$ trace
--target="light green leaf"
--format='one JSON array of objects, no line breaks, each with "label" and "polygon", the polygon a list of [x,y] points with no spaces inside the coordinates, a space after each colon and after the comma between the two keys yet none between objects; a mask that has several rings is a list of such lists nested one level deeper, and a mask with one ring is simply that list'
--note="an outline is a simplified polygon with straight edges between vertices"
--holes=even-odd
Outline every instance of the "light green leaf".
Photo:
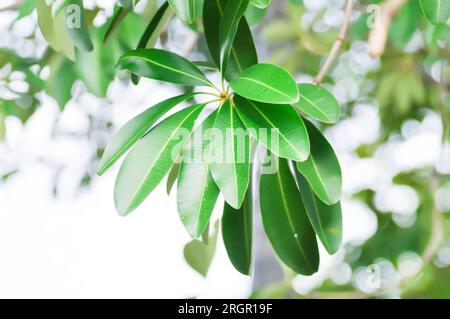
[{"label": "light green leaf", "polygon": [[217,116],[214,126],[221,134],[217,135],[218,140],[214,142],[214,161],[211,166],[212,176],[219,187],[227,203],[237,210],[242,204],[249,184],[250,170],[250,165],[249,150],[250,144],[249,137],[243,124],[229,101],[226,101],[221,107]]},{"label": "light green leaf", "polygon": [[300,100],[296,103],[292,104],[304,113],[319,121],[326,123],[334,123],[338,121],[340,114],[340,107],[335,97],[327,90],[315,84],[299,84],[298,86],[300,94]]},{"label": "light green leaf", "polygon": [[333,205],[329,206],[323,203],[313,192],[306,179],[296,170],[296,175],[299,188],[305,208],[311,223],[315,231],[329,254],[334,254],[338,250],[342,240],[342,216],[341,205],[339,202]]},{"label": "light green leaf", "polygon": [[118,64],[121,69],[126,69],[137,75],[153,79],[189,86],[212,86],[211,82],[207,79],[200,69],[192,63],[184,58],[174,53],[168,51],[157,49],[139,49],[128,52],[120,58]]},{"label": "light green leaf", "polygon": [[195,0],[168,0],[169,3],[172,9],[175,13],[180,19],[183,22],[188,25],[194,22],[196,16],[196,12],[197,10],[201,10],[201,8],[197,8],[196,5],[197,4]]},{"label": "light green leaf", "polygon": [[239,23],[245,12],[248,6],[249,0],[234,0],[229,2],[225,7],[224,12],[222,18],[220,22],[219,31],[220,59],[220,67],[222,74],[225,74],[227,67],[230,54],[234,39],[236,35]]},{"label": "light green leaf", "polygon": [[203,276],[206,277],[215,252],[217,240],[218,232],[218,222],[216,222],[214,229],[215,229],[214,233],[209,237],[207,244],[203,242],[198,240],[194,240],[188,243],[184,248],[184,255],[185,259],[190,266],[199,273]]},{"label": "light green leaf", "polygon": [[[243,70],[258,62],[257,55],[251,32],[245,17],[240,20],[231,51],[229,61],[225,75],[225,80],[230,81],[237,77]],[[225,6],[229,3],[229,0],[219,0],[215,1],[204,1],[203,19],[203,23],[208,26],[204,31],[207,44],[209,50],[212,58],[218,68],[220,68],[219,30],[220,22],[223,16]]]},{"label": "light green leaf", "polygon": [[75,61],[75,50],[74,45],[70,38],[69,34],[65,25],[65,21],[64,14],[58,14],[55,18],[52,16],[51,7],[47,5],[45,0],[36,0],[36,7],[38,15],[38,23],[42,33],[44,37],[52,48],[57,52],[61,52],[72,61]]},{"label": "light green leaf", "polygon": [[65,18],[65,25],[68,31],[68,33],[75,45],[80,49],[89,52],[93,50],[93,44],[89,32],[87,24],[86,16],[82,0],[68,0],[64,8]]},{"label": "light green leaf", "polygon": [[191,131],[197,117],[205,105],[196,105],[178,112],[159,124],[147,133],[133,148],[127,155],[119,171],[116,182],[114,193],[114,197],[116,208],[119,214],[123,216],[128,214],[138,207],[160,182],[169,171],[174,162],[177,148],[179,146],[181,152],[181,147],[187,139],[186,130]]},{"label": "light green leaf", "polygon": [[307,131],[302,119],[292,106],[284,104],[274,105],[256,102],[245,99],[239,96],[234,96],[234,103],[239,116],[249,131],[252,136],[269,149],[276,155],[284,158],[293,159],[297,161],[304,161],[308,158],[310,151],[310,145]]},{"label": "light green leaf", "polygon": [[291,75],[283,69],[272,64],[265,64],[261,63],[252,66],[245,70],[235,79],[230,84],[233,90],[240,95],[251,100],[267,103],[278,104],[289,104],[297,102],[299,99],[299,94],[297,85]]},{"label": "light green leaf", "polygon": [[441,24],[448,24],[450,17],[450,0],[420,0],[420,4],[423,11],[425,15],[431,23],[436,25]]},{"label": "light green leaf", "polygon": [[281,261],[297,273],[304,275],[310,275],[316,272],[319,266],[319,253],[315,234],[308,217],[295,181],[290,171],[287,160],[280,158],[277,172],[273,174],[262,174],[260,182],[260,206],[264,228],[271,244]]},{"label": "light green leaf", "polygon": [[224,205],[224,209],[222,219],[222,234],[225,247],[230,260],[235,268],[244,275],[249,275],[252,261],[252,243],[253,209],[251,184],[246,194],[244,202],[240,209],[235,209],[226,203]]},{"label": "light green leaf", "polygon": [[108,42],[114,32],[115,32],[126,17],[128,15],[128,11],[126,11],[123,7],[119,7],[115,13],[114,14],[109,25],[104,37],[103,40],[104,43]]},{"label": "light green leaf", "polygon": [[271,0],[250,0],[250,3],[254,6],[258,8],[263,9],[269,6],[271,2]]},{"label": "light green leaf", "polygon": [[65,58],[63,55],[58,54],[52,56],[49,62],[50,74],[48,78],[45,82],[45,89],[47,93],[55,99],[60,109],[63,110],[67,102],[71,99],[72,95],[71,92],[73,84],[76,79],[76,75],[74,71],[74,64]]},{"label": "light green leaf", "polygon": [[301,174],[305,176],[315,193],[322,201],[328,205],[334,204],[340,201],[342,185],[342,177],[340,165],[336,155],[333,149],[326,139],[314,125],[307,121],[305,121],[309,136],[311,145],[311,152],[309,157],[306,161],[297,163],[297,168]]},{"label": "light green leaf", "polygon": [[191,237],[198,238],[204,231],[209,222],[216,201],[219,194],[219,190],[212,177],[210,170],[212,151],[212,147],[208,133],[210,134],[217,114],[215,111],[195,130],[190,141],[186,146],[183,152],[183,160],[181,163],[177,188],[177,205],[181,220]]},{"label": "light green leaf", "polygon": [[166,113],[175,106],[191,98],[195,95],[190,93],[174,97],[159,103],[149,108],[126,123],[113,137],[106,147],[99,166],[98,173],[100,175],[102,174],[110,167],[144,135],[148,132],[153,125]]}]

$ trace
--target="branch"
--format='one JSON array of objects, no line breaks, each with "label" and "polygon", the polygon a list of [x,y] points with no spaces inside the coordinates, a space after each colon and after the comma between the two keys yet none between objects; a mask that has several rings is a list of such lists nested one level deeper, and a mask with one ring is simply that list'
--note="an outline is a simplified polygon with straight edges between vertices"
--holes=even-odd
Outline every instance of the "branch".
[{"label": "branch", "polygon": [[384,53],[387,42],[389,30],[391,24],[393,19],[400,10],[409,0],[386,0],[381,6],[376,18],[374,27],[370,33],[368,38],[369,54],[374,58],[378,58]]},{"label": "branch", "polygon": [[336,58],[342,44],[345,40],[349,26],[350,22],[351,14],[353,10],[353,0],[347,0],[344,19],[343,23],[340,30],[339,34],[334,43],[329,54],[317,76],[314,81],[316,84],[320,84],[325,76],[328,72],[332,64]]}]

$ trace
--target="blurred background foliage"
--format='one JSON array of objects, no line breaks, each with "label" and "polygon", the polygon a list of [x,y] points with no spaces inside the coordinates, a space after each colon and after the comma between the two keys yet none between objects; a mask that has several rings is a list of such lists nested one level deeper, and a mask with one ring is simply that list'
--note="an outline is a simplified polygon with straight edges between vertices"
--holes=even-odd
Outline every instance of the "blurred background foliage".
[{"label": "blurred background foliage", "polygon": [[[355,0],[349,33],[338,58],[323,84],[335,94],[342,107],[342,119],[335,126],[321,126],[338,153],[344,171],[344,216],[344,230],[364,228],[363,234],[344,239],[344,247],[312,277],[297,276],[279,267],[273,256],[269,256],[271,267],[266,265],[268,259],[255,257],[255,290],[252,297],[372,298],[385,297],[426,298],[450,298],[450,101],[449,97],[450,73],[448,62],[450,51],[450,28],[448,24],[432,25],[423,14],[418,0],[405,1],[390,19],[386,46],[382,52],[371,52],[370,37],[381,5],[389,1],[371,1]],[[114,97],[114,82],[126,87],[132,86],[128,75],[115,71],[116,62],[123,53],[136,47],[149,22],[156,13],[162,2],[154,0],[140,0],[131,11],[123,1],[84,1],[85,15],[94,49],[88,52],[79,49],[65,32],[63,19],[41,0],[10,1],[0,8],[1,31],[0,46],[0,141],[0,175],[4,184],[12,174],[20,173],[22,162],[13,156],[7,143],[9,118],[18,118],[24,127],[46,98],[54,99],[62,114],[67,106],[89,94],[99,103],[83,110],[90,126],[82,132],[65,132],[54,122],[54,136],[71,135],[90,144],[90,157],[78,186],[87,188],[95,177],[95,169],[106,142],[116,127],[107,110]],[[251,6],[246,13],[257,45],[260,59],[280,65],[295,75],[300,82],[311,82],[337,37],[344,15],[345,0],[273,0],[269,8],[261,9]],[[202,31],[201,16],[197,16],[193,23],[184,26],[168,8],[158,27],[158,35],[148,42],[188,56],[193,60],[205,60],[207,52],[203,37],[194,31]],[[216,241],[215,237],[206,242],[191,242],[185,249],[185,257],[192,267],[206,277]],[[63,164],[48,163],[54,168],[55,183],[54,194],[58,195],[58,177],[65,168]],[[256,253],[264,257],[265,249],[256,247]],[[52,9],[57,11],[59,1],[54,1]],[[366,219],[364,227],[358,223]]]}]

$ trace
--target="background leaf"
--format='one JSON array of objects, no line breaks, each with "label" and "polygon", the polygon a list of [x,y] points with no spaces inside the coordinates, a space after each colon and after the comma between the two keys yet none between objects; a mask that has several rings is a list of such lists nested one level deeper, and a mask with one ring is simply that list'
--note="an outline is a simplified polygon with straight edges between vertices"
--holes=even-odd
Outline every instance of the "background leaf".
[{"label": "background leaf", "polygon": [[431,23],[436,25],[441,24],[446,24],[450,17],[450,0],[420,0],[420,4],[425,15]]},{"label": "background leaf", "polygon": [[93,44],[90,36],[85,12],[82,0],[68,0],[66,6],[64,7],[65,19],[65,25],[71,38],[76,46],[80,49],[88,52],[93,50]]}]

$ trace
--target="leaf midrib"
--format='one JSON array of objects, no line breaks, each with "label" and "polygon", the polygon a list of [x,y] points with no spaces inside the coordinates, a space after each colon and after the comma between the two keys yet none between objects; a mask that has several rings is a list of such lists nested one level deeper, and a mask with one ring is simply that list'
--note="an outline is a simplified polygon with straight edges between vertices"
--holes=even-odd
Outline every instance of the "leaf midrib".
[{"label": "leaf midrib", "polygon": [[292,100],[294,100],[296,99],[283,92],[266,84],[265,83],[251,78],[241,76],[237,79],[241,80],[245,80],[256,83],[262,86],[267,88],[268,89],[278,93]]},{"label": "leaf midrib", "polygon": [[308,103],[322,115],[327,121],[331,121],[331,120],[328,115],[329,114],[324,113],[314,102],[305,96],[300,94],[301,98],[305,99]]}]

